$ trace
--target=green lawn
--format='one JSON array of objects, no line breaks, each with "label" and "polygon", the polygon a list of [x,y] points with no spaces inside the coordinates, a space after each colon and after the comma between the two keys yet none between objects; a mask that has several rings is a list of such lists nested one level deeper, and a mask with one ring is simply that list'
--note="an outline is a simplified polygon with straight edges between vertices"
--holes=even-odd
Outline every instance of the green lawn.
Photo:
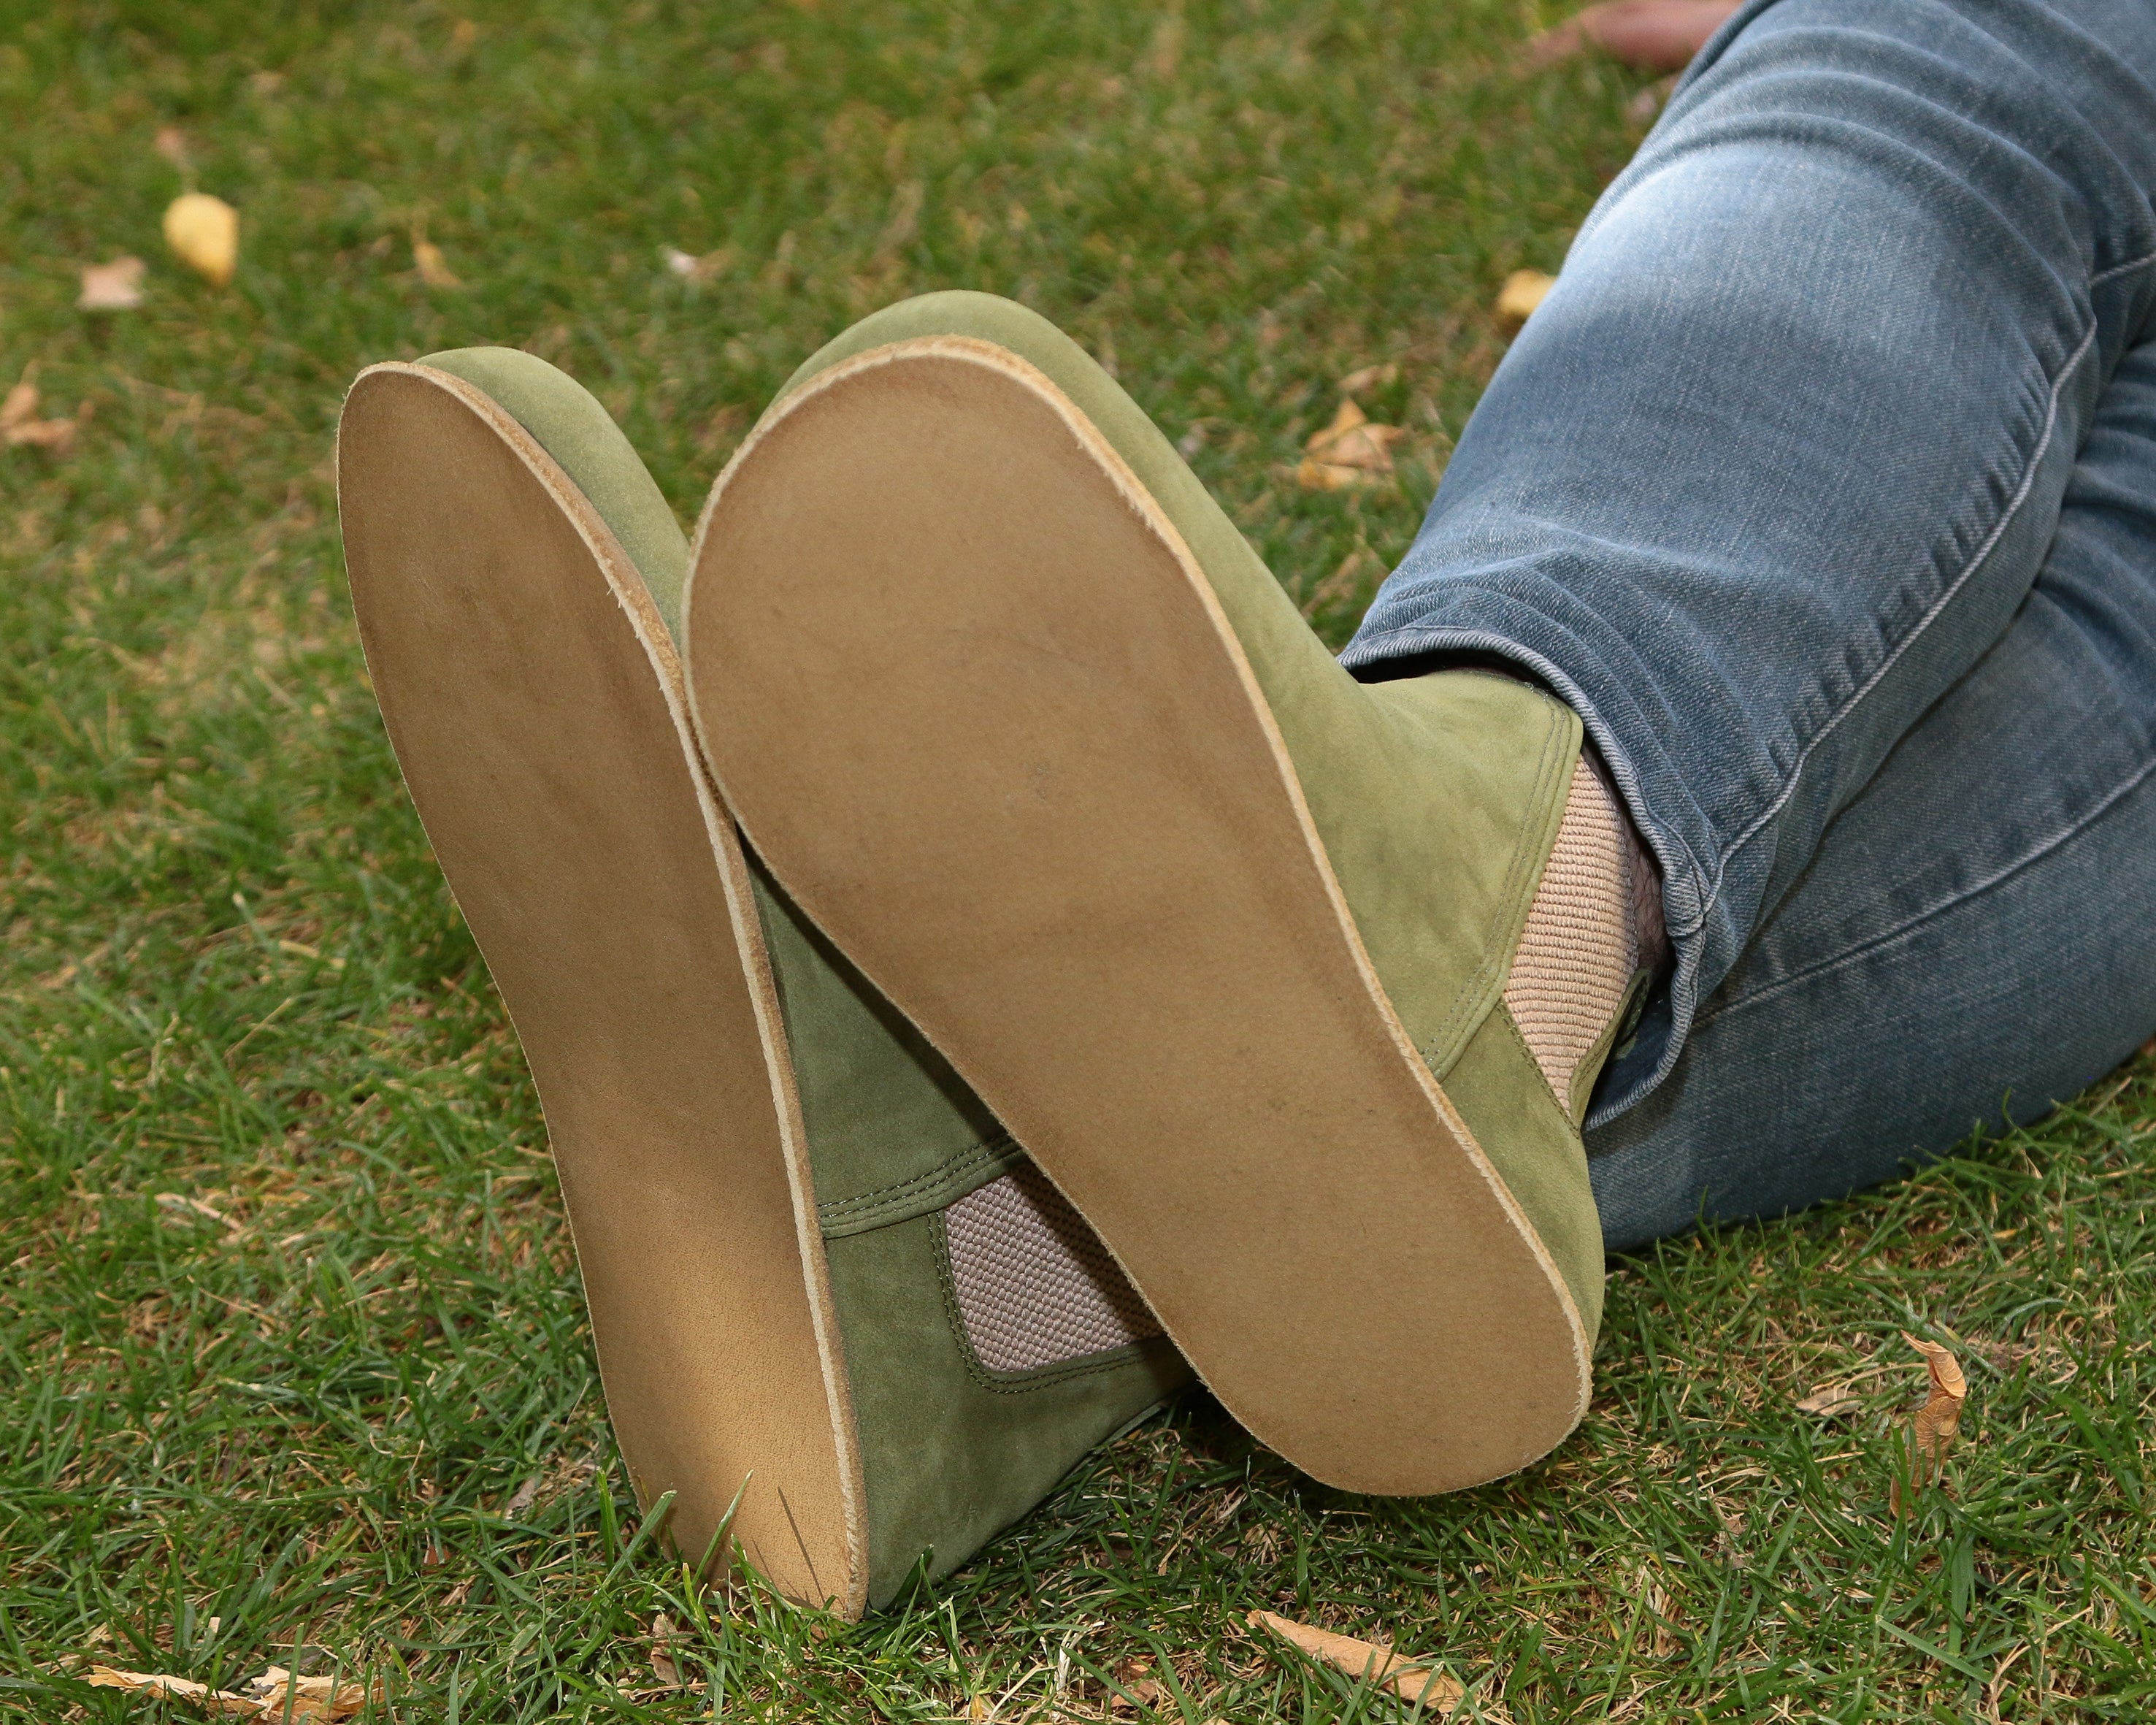
[{"label": "green lawn", "polygon": [[[1638,80],[1600,62],[1522,71],[1536,0],[1198,0],[1168,10],[1081,0],[511,6],[151,4],[16,4],[0,8],[0,390],[33,368],[44,413],[80,419],[72,449],[0,451],[0,1721],[203,1716],[72,1681],[90,1660],[233,1685],[302,1647],[382,1681],[398,1721],[1142,1717],[1116,1692],[1149,1674],[1181,1725],[1391,1719],[1407,1710],[1252,1640],[1242,1615],[1258,1605],[1439,1657],[1516,1720],[2141,1719],[2156,1707],[2156,1540],[2150,1530],[2156,1063],[2145,1059],[2042,1130],[1991,1139],[1912,1183],[1787,1223],[1682,1241],[1615,1264],[1593,1413],[1548,1461],[1501,1486],[1431,1502],[1350,1500],[1298,1478],[1199,1400],[1125,1439],[943,1589],[855,1628],[688,1583],[637,1531],[604,1419],[537,1110],[497,1000],[422,842],[368,695],[342,584],[329,462],[341,391],[362,363],[469,342],[524,344],[583,378],[618,415],[685,518],[746,424],[799,358],[855,316],[914,291],[973,286],[1023,298],[1078,333],[1164,423],[1336,643],[1403,547],[1504,339],[1488,308],[1507,271],[1558,265],[1571,230],[1639,139]],[[1351,370],[1394,361],[1364,404],[1411,431],[1394,491],[1307,495],[1289,471]],[[1972,1390],[1947,1490],[1897,1521],[1887,1491],[1922,1372],[1899,1331],[1961,1342]],[[242,210],[243,267],[220,292],[163,252],[158,216],[187,180],[152,140],[180,128],[195,183]],[[100,317],[74,309],[78,266],[129,252],[149,260],[141,308]],[[651,1622],[664,1612],[691,1692],[652,1696]],[[1848,1380],[1857,1406],[1823,1418],[1794,1400]],[[458,286],[420,279],[413,240],[438,245]],[[706,260],[694,281],[663,263],[666,246]]]}]

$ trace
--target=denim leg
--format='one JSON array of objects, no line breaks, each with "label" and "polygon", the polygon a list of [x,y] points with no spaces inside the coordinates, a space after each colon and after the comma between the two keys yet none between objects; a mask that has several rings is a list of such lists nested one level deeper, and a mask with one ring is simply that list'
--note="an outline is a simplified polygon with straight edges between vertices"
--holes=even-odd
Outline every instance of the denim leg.
[{"label": "denim leg", "polygon": [[2156,302],[2156,7],[2138,0],[1762,0],[1711,43],[1656,130],[1582,228],[1558,285],[1514,345],[1464,434],[1419,537],[1343,657],[1364,678],[1408,674],[1453,652],[1498,654],[1537,673],[1578,709],[1661,862],[1677,971],[1630,1053],[1606,1074],[1592,1120],[1610,1120],[1669,1074],[1694,1017],[1891,749],[1997,641],[2030,591],[2102,390]]},{"label": "denim leg", "polygon": [[2132,352],[2113,376],[2069,485],[2051,553],[2024,606],[2000,640],[1892,751],[1875,778],[1830,826],[1811,863],[1699,1015],[1670,1079],[1637,1107],[1588,1136],[1607,1243],[1618,1249],[1712,1218],[1779,1213],[1883,1180],[2005,1115],[2025,1121],[2087,1086],[2156,1029],[2156,342]]}]

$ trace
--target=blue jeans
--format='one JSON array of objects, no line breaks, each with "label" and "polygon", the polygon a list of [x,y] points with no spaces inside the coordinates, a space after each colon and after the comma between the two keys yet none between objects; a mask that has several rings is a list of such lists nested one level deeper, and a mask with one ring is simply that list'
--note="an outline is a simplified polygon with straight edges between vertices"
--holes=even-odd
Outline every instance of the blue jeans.
[{"label": "blue jeans", "polygon": [[1343,657],[1365,679],[1404,675],[1464,653],[1504,658],[1576,705],[1662,866],[1675,975],[1599,1088],[1587,1136],[1608,1244],[1622,1249],[1709,1219],[1776,1213],[1879,1182],[2002,1118],[2030,1119],[2115,1066],[2156,1027],[2156,51],[2152,0],[1754,0],[1707,46],[1635,160],[1604,195],[1466,430],[1424,526]]}]

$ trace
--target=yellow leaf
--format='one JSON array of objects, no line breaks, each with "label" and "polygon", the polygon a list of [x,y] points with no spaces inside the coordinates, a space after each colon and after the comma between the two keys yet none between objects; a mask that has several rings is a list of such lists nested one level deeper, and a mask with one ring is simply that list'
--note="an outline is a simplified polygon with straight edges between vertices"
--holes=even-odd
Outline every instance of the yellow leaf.
[{"label": "yellow leaf", "polygon": [[[357,1682],[340,1682],[333,1676],[299,1676],[281,1667],[271,1666],[246,1684],[258,1718],[265,1721],[311,1722],[311,1725],[336,1725],[364,1710],[370,1697],[367,1686]],[[373,1698],[378,1702],[383,1697],[379,1681],[373,1686]]]},{"label": "yellow leaf", "polygon": [[27,376],[11,389],[0,404],[0,444],[8,446],[35,446],[62,451],[71,442],[75,429],[74,421],[66,419],[38,419],[33,416],[40,399],[38,389]]},{"label": "yellow leaf", "polygon": [[163,232],[167,243],[179,258],[215,286],[228,285],[235,272],[239,256],[239,217],[233,207],[214,195],[189,192],[173,200],[163,219]]},{"label": "yellow leaf", "polygon": [[90,1686],[116,1689],[128,1694],[166,1696],[188,1702],[216,1717],[260,1717],[260,1703],[247,1697],[210,1689],[204,1684],[169,1675],[134,1672],[94,1664],[85,1680]]},{"label": "yellow leaf", "polygon": [[1540,271],[1524,270],[1512,272],[1502,286],[1495,305],[1499,322],[1515,327],[1524,324],[1554,285],[1554,278]]},{"label": "yellow leaf", "polygon": [[1925,1358],[1929,1384],[1928,1396],[1916,1420],[1917,1450],[1934,1465],[1939,1462],[1958,1433],[1960,1413],[1967,1394],[1967,1381],[1954,1354],[1941,1344],[1904,1336]]},{"label": "yellow leaf", "polygon": [[[1317,1660],[1355,1678],[1365,1679],[1411,1703],[1419,1702],[1434,1719],[1447,1717],[1465,1696],[1462,1686],[1447,1675],[1430,1670],[1426,1661],[1408,1658],[1378,1645],[1298,1623],[1267,1611],[1249,1612],[1246,1621],[1268,1631]],[[1509,1725],[1507,1716],[1491,1702],[1481,1702],[1482,1717],[1496,1725]]]},{"label": "yellow leaf", "polygon": [[654,1614],[650,1627],[652,1643],[648,1660],[660,1683],[670,1687],[680,1686],[683,1681],[681,1671],[672,1650],[674,1645],[687,1639],[686,1631],[675,1626],[669,1615],[663,1612]]},{"label": "yellow leaf", "polygon": [[1816,1388],[1811,1394],[1798,1400],[1795,1404],[1799,1411],[1825,1417],[1835,1417],[1854,1410],[1861,1405],[1859,1398],[1850,1393],[1849,1387],[1842,1384],[1830,1384]]},{"label": "yellow leaf", "polygon": [[1332,423],[1306,440],[1306,457],[1296,470],[1298,483],[1306,490],[1335,491],[1377,483],[1390,476],[1394,470],[1391,447],[1408,435],[1403,428],[1373,422],[1353,399],[1343,399]]},{"label": "yellow leaf", "polygon": [[77,303],[79,309],[91,311],[114,311],[136,308],[142,303],[141,281],[146,265],[139,257],[125,255],[107,263],[84,266],[80,272],[80,291]]},{"label": "yellow leaf", "polygon": [[413,243],[413,260],[422,281],[430,287],[447,289],[461,286],[461,279],[449,268],[439,247],[424,239],[415,238]]},{"label": "yellow leaf", "polygon": [[1358,368],[1341,379],[1338,387],[1343,397],[1355,397],[1364,389],[1393,382],[1398,378],[1399,368],[1397,362],[1373,364]]},{"label": "yellow leaf", "polygon": [[724,247],[701,256],[685,252],[670,245],[660,248],[662,259],[670,272],[699,285],[710,281],[728,267],[733,258],[732,248]]},{"label": "yellow leaf", "polygon": [[1379,476],[1359,468],[1304,459],[1295,470],[1295,476],[1299,487],[1306,491],[1332,492],[1369,487],[1381,482]]},{"label": "yellow leaf", "polygon": [[[1966,1378],[1953,1352],[1942,1344],[1922,1340],[1902,1331],[1903,1338],[1926,1359],[1929,1393],[1916,1416],[1912,1433],[1912,1496],[1925,1489],[1943,1470],[1944,1457],[1958,1433],[1959,1419],[1967,1393]],[[1889,1495],[1897,1514],[1904,1505],[1898,1480]]]}]

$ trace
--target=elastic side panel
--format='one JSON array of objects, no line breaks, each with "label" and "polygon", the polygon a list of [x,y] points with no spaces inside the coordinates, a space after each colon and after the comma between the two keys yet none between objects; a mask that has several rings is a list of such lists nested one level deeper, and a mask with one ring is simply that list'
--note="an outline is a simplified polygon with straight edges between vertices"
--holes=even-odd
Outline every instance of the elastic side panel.
[{"label": "elastic side panel", "polygon": [[944,1214],[952,1283],[970,1342],[982,1364],[993,1372],[1020,1372],[1127,1345],[1160,1333],[1159,1324],[1089,1226],[1040,1170],[1029,1164],[956,1201]]},{"label": "elastic side panel", "polygon": [[1507,981],[1503,1000],[1551,1089],[1561,1100],[1569,1098],[1578,1065],[1595,1048],[1620,1007],[1636,966],[1622,816],[1583,755],[1576,765],[1559,832],[1543,872]]}]

